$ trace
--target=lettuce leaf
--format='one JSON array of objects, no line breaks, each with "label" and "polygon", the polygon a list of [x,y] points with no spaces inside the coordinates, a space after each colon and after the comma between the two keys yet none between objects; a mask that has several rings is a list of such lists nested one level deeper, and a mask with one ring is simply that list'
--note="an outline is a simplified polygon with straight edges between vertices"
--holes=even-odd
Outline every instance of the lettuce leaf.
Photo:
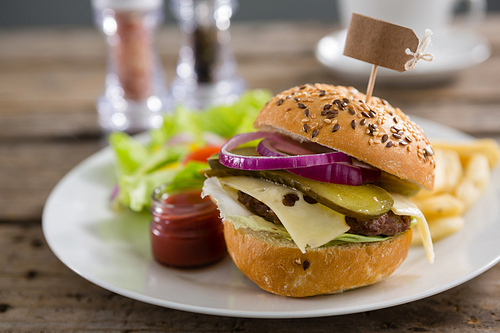
[{"label": "lettuce leaf", "polygon": [[173,113],[165,116],[163,125],[160,128],[150,131],[151,139],[151,146],[155,147],[164,143],[182,133],[188,133],[192,135],[192,142],[199,145],[204,144],[203,134],[208,132],[223,138],[228,139],[239,133],[254,131],[253,123],[260,110],[272,96],[270,92],[266,90],[251,90],[246,92],[234,103],[230,105],[220,105],[212,106],[203,111],[197,110],[191,110],[182,105],[177,106]]},{"label": "lettuce leaf", "polygon": [[239,229],[241,227],[246,227],[251,229],[255,231],[265,231],[278,234],[292,241],[292,239],[288,232],[282,225],[278,225],[268,221],[259,216],[255,215],[244,216],[240,215],[229,215],[224,217],[232,222],[235,229]]},{"label": "lettuce leaf", "polygon": [[230,106],[215,106],[210,108],[204,113],[199,116],[203,124],[203,130],[209,132],[214,133],[225,138],[229,138],[239,133],[254,131],[253,123],[263,105],[270,99],[271,95],[266,90],[253,90],[245,93],[240,99]]},{"label": "lettuce leaf", "polygon": [[240,99],[230,105],[221,105],[210,107],[203,111],[197,110],[191,110],[181,105],[176,107],[174,112],[165,115],[163,124],[160,128],[148,131],[150,140],[145,143],[123,132],[114,132],[109,135],[108,140],[115,157],[115,172],[118,183],[118,193],[113,200],[113,208],[124,207],[137,212],[147,210],[150,204],[152,191],[161,184],[168,183],[175,189],[202,188],[204,179],[198,171],[207,167],[206,163],[190,161],[184,161],[189,153],[209,144],[208,139],[214,137],[226,140],[239,133],[253,131],[253,123],[259,111],[272,96],[267,90],[251,90],[242,95]]},{"label": "lettuce leaf", "polygon": [[[271,223],[256,215],[244,216],[233,215],[226,217],[232,221],[235,228],[246,227],[250,228],[255,231],[264,231],[278,234],[286,238],[291,240],[292,238],[283,226]],[[325,247],[349,243],[355,243],[376,242],[388,240],[394,236],[368,236],[344,233],[331,241],[321,246],[321,247]],[[416,224],[416,220],[412,216],[412,221],[411,228]]]},{"label": "lettuce leaf", "polygon": [[[250,228],[255,231],[264,231],[278,234],[286,238],[291,240],[292,238],[283,226],[271,223],[256,215],[244,216],[233,215],[225,217],[232,221],[235,228],[246,227]],[[344,233],[333,240],[321,246],[324,247],[348,243],[377,242],[387,240],[393,236],[366,236]]]},{"label": "lettuce leaf", "polygon": [[190,133],[193,143],[202,143],[201,134],[203,131],[202,125],[203,123],[199,117],[198,118],[199,113],[188,109],[182,105],[175,106],[174,113],[164,115],[163,125],[159,128],[150,130],[151,141],[149,145],[153,149],[164,144],[177,135],[184,133]]},{"label": "lettuce leaf", "polygon": [[131,174],[135,170],[151,155],[148,149],[141,144],[135,139],[127,134],[122,132],[114,132],[109,135],[108,142],[115,153],[116,161],[115,165],[118,176]]},{"label": "lettuce leaf", "polygon": [[[391,238],[394,236],[368,236],[352,234],[345,233],[345,234],[339,236],[333,240],[323,246],[330,246],[337,245],[345,243],[355,243],[370,242],[374,242],[383,241]],[[410,228],[414,227],[417,222],[415,218],[411,216],[411,221]]]},{"label": "lettuce leaf", "polygon": [[179,171],[176,169],[167,169],[165,170],[161,170],[151,173],[136,175],[126,175],[120,178],[118,183],[119,189],[117,197],[117,202],[114,203],[115,207],[118,206],[127,207],[134,211],[139,212],[148,208],[151,202],[151,196],[154,189],[159,185],[169,181],[174,178]]},{"label": "lettuce leaf", "polygon": [[190,189],[197,188],[201,189],[206,178],[201,175],[199,171],[208,167],[208,163],[206,163],[195,161],[189,161],[179,172],[175,174],[168,186],[168,192],[180,192],[184,190]]}]

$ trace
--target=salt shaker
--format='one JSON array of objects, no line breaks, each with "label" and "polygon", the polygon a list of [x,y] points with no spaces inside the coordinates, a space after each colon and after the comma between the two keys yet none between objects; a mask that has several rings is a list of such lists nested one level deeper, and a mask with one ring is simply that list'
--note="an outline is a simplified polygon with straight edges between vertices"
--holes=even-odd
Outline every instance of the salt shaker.
[{"label": "salt shaker", "polygon": [[96,103],[99,123],[104,132],[119,131],[134,133],[144,130],[161,126],[163,119],[162,113],[171,108],[171,99],[165,83],[165,77],[155,47],[155,34],[163,19],[163,0],[92,0],[95,21],[106,37],[108,49],[107,69],[104,92],[98,99]]},{"label": "salt shaker", "polygon": [[171,88],[173,98],[175,103],[180,103],[195,109],[202,109],[210,105],[230,103],[237,99],[245,88],[244,80],[237,74],[237,65],[230,44],[231,38],[229,30],[231,17],[237,5],[236,0],[170,0],[171,9],[178,21],[182,36],[182,43],[179,53],[179,58],[176,70],[176,75]]}]

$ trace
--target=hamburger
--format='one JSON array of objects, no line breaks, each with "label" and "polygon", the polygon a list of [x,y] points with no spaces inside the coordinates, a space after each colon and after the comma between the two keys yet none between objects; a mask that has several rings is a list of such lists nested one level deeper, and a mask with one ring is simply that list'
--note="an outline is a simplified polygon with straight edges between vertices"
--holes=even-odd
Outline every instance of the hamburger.
[{"label": "hamburger", "polygon": [[434,254],[428,227],[423,215],[409,198],[421,189],[433,187],[435,163],[431,146],[423,131],[398,108],[394,108],[385,100],[373,96],[367,103],[365,95],[352,87],[336,86],[324,84],[307,84],[289,89],[273,97],[261,110],[254,124],[257,132],[241,134],[229,140],[218,154],[208,158],[210,168],[201,172],[207,177],[202,191],[216,202],[224,224],[224,234],[229,254],[238,268],[261,288],[275,294],[294,297],[302,297],[341,292],[375,283],[391,275],[407,257],[412,237],[412,227],[416,226],[422,237],[428,260],[433,263]]}]

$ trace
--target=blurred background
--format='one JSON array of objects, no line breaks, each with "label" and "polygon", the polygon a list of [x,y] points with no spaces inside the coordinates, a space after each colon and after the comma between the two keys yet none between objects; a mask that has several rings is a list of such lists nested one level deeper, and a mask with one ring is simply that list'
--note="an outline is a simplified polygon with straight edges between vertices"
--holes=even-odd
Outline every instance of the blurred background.
[{"label": "blurred background", "polygon": [[[41,223],[44,206],[48,196],[66,174],[82,161],[100,150],[106,144],[97,104],[109,85],[109,63],[127,64],[128,55],[138,56],[140,65],[150,65],[151,47],[142,47],[141,42],[153,47],[162,65],[154,73],[164,74],[169,94],[177,78],[190,78],[182,61],[185,57],[182,24],[176,21],[168,4],[179,0],[165,0],[164,21],[156,28],[155,43],[140,37],[137,43],[122,43],[128,52],[117,52],[111,45],[117,25],[95,24],[90,0],[0,0],[0,253],[0,296],[0,331],[32,332],[34,326],[40,330],[57,332],[98,330],[143,331],[167,329],[185,332],[201,331],[213,326],[221,331],[239,328],[264,332],[268,322],[196,315],[153,307],[148,304],[121,297],[89,283],[59,262],[45,242]],[[221,62],[245,83],[243,88],[276,94],[295,85],[318,82],[339,85],[352,85],[365,92],[371,65],[343,56],[343,45],[339,4],[363,3],[362,8],[371,7],[402,21],[405,26],[411,21],[420,24],[435,13],[435,7],[453,0],[239,0],[238,8],[228,22],[231,11],[225,10],[224,32],[228,61]],[[449,34],[435,32],[429,51],[436,55],[433,62],[420,61],[415,69],[406,73],[378,71],[373,95],[383,98],[432,129],[437,138],[463,138],[464,133],[476,138],[492,138],[500,143],[500,0],[462,0],[487,6],[487,13],[473,26],[461,30],[449,29]],[[338,327],[346,331],[370,331],[395,327],[400,330],[447,331],[494,330],[499,324],[500,264],[473,282],[426,300],[375,312],[314,320],[316,332],[329,332]],[[499,216],[497,205],[474,216],[474,232],[466,233],[451,244],[459,244],[488,235],[489,244],[498,243],[494,233],[476,228],[490,225],[486,217]],[[84,172],[85,181],[97,186],[107,186],[114,181],[113,167],[107,162],[99,166],[99,173]],[[297,332],[310,330],[311,321],[274,321],[282,331]],[[153,95],[145,99],[157,113],[162,112],[161,95]],[[101,229],[107,234],[116,229],[122,238],[121,228],[110,222]],[[63,212],[87,206],[61,204]],[[229,117],[213,117],[212,123],[224,125]],[[126,82],[143,82],[133,75],[124,75]],[[482,249],[481,246],[457,246],[458,250]],[[463,14],[468,8],[464,5],[453,9]],[[498,202],[498,197],[492,196],[482,203]],[[117,16],[105,22],[118,23],[123,17]],[[72,192],[71,199],[90,196]],[[205,119],[193,110],[191,119]],[[89,228],[89,233],[100,230],[96,218],[96,227]],[[390,5],[389,10],[380,10],[382,2]],[[428,320],[429,308],[437,315]],[[412,6],[423,10],[419,13],[407,8]],[[213,60],[201,69],[213,68]],[[118,106],[135,105],[122,103],[117,97]],[[139,0],[142,5],[156,0]],[[192,123],[184,121],[186,127],[193,128]],[[407,16],[397,14],[395,7]],[[499,183],[498,173],[493,183]],[[237,86],[227,83],[224,88]],[[87,255],[83,251],[76,258]],[[251,114],[245,110],[240,115]]]},{"label": "blurred background", "polygon": [[[93,20],[98,16],[92,10],[91,0],[18,0],[14,1],[0,1],[0,114],[6,125],[19,121],[31,135],[50,135],[93,136],[98,133],[96,107],[96,102],[103,93],[108,66],[107,58],[110,53],[101,25]],[[230,38],[226,38],[227,51],[222,63],[229,64],[228,76],[234,79],[228,86],[249,89],[265,88],[274,93],[307,82],[320,82],[354,86],[363,91],[370,72],[370,65],[342,55],[344,31],[340,30],[346,23],[345,6],[361,5],[363,9],[379,10],[379,15],[369,15],[376,17],[389,16],[402,22],[386,20],[408,26],[412,22],[428,22],[435,10],[435,4],[450,4],[452,0],[401,1],[393,0],[366,3],[362,0],[312,0],[308,1],[240,0],[230,15]],[[381,68],[378,72],[374,95],[383,96],[408,112],[448,123],[449,115],[444,109],[456,113],[456,104],[465,110],[460,101],[466,99],[470,103],[488,104],[487,109],[496,112],[497,102],[489,96],[498,96],[498,67],[497,62],[500,16],[500,0],[457,0],[453,10],[460,14],[466,13],[474,3],[481,5],[481,16],[473,26],[464,25],[462,30],[453,28],[441,35],[433,29],[431,50],[436,56],[435,62],[427,63],[421,61],[415,70],[403,73]],[[162,11],[164,18],[159,24],[154,47],[161,63],[155,73],[163,74],[166,88],[175,95],[179,76],[182,72],[184,55],[180,51],[185,43],[182,23],[175,18],[171,7],[177,0],[166,1]],[[496,125],[479,116],[469,121],[457,121],[454,127],[471,133],[481,131],[496,132]],[[5,126],[3,136],[25,136],[14,126]],[[161,108],[173,99],[156,94],[162,102]],[[382,2],[394,10],[380,9]],[[419,7],[424,11],[417,13],[410,9]],[[424,29],[415,30],[420,39]],[[428,106],[439,107],[440,112],[435,112]]]},{"label": "blurred background", "polygon": [[[92,16],[90,0],[17,0],[15,1],[0,1],[0,27],[40,26],[53,25],[92,26]],[[274,0],[244,0],[239,2],[239,8],[232,20],[236,22],[240,21],[315,20],[331,23],[338,21],[338,10],[335,0],[311,0],[307,1],[293,0],[286,1],[286,7],[284,1]],[[488,0],[488,11],[500,11],[500,0]],[[170,10],[165,7],[165,25],[175,24]]]}]

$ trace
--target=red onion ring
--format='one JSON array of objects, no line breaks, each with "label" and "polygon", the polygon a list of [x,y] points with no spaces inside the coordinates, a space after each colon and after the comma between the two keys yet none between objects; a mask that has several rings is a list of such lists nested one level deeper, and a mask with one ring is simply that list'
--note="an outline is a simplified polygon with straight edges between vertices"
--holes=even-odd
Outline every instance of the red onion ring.
[{"label": "red onion ring", "polygon": [[346,157],[350,159],[348,155],[340,152],[336,152],[316,154],[289,156],[242,156],[231,153],[230,150],[234,149],[243,144],[259,139],[264,138],[279,141],[284,141],[284,138],[278,134],[269,132],[251,132],[237,135],[232,138],[222,146],[219,156],[219,160],[221,164],[229,168],[245,170],[267,170],[290,169],[330,164],[340,161],[344,161]]},{"label": "red onion ring", "polygon": [[331,163],[333,164],[315,166],[304,168],[288,169],[287,171],[302,177],[318,181],[323,182],[356,186],[361,186],[363,183],[363,174],[360,168],[348,164],[338,163]]},{"label": "red onion ring", "polygon": [[[279,140],[270,139],[266,138],[259,143],[256,150],[261,156],[276,157],[284,157],[291,156],[287,154],[302,155],[311,155],[315,156],[320,154],[315,153],[308,149],[302,147],[297,143],[293,143],[286,141],[282,138],[279,138]],[[333,150],[323,154],[331,154],[332,163],[341,162],[351,164],[351,157],[344,153],[338,152]]]},{"label": "red onion ring", "polygon": [[[304,168],[287,169],[289,172],[306,178],[324,182],[357,186],[362,185],[363,179],[361,169],[357,167],[350,165],[351,159],[347,154],[341,154],[336,162],[324,165],[317,165]],[[262,155],[267,156],[287,156],[276,149],[277,142],[267,139],[263,139],[257,147],[257,152]]]},{"label": "red onion ring", "polygon": [[[263,139],[257,147],[257,151],[260,155],[265,156],[273,156],[277,157],[284,156],[288,156],[284,153],[295,155],[305,155],[314,154],[314,152],[310,150],[300,146],[300,145],[283,140],[279,140]],[[265,155],[264,151],[260,152],[259,149],[262,149],[262,144],[265,144],[265,148],[269,153]]]},{"label": "red onion ring", "polygon": [[[306,178],[324,182],[356,186],[360,186],[364,182],[373,182],[379,179],[381,173],[380,170],[358,161],[345,154],[335,162],[327,165],[320,165],[303,168],[287,169],[289,172]],[[277,150],[278,142],[270,139],[263,139],[257,147],[257,152],[262,155],[267,156],[287,156],[282,152]],[[351,161],[354,161],[355,165],[351,165]]]},{"label": "red onion ring", "polygon": [[[323,182],[359,186],[366,182],[375,182],[380,176],[380,170],[353,159],[347,154],[335,151],[326,153],[315,154],[310,150],[293,143],[288,139],[276,133],[266,132],[245,133],[235,136],[222,146],[219,156],[219,161],[226,167],[245,170],[276,170],[282,169],[306,178]],[[257,145],[257,152],[262,156],[243,156],[234,154],[229,151],[241,145],[261,138],[265,138]],[[354,160],[357,165],[351,165]]]},{"label": "red onion ring", "polygon": [[361,170],[363,178],[363,182],[366,183],[372,183],[380,179],[381,175],[381,170],[372,166],[362,162],[355,159],[352,159],[353,166],[359,167]]}]

